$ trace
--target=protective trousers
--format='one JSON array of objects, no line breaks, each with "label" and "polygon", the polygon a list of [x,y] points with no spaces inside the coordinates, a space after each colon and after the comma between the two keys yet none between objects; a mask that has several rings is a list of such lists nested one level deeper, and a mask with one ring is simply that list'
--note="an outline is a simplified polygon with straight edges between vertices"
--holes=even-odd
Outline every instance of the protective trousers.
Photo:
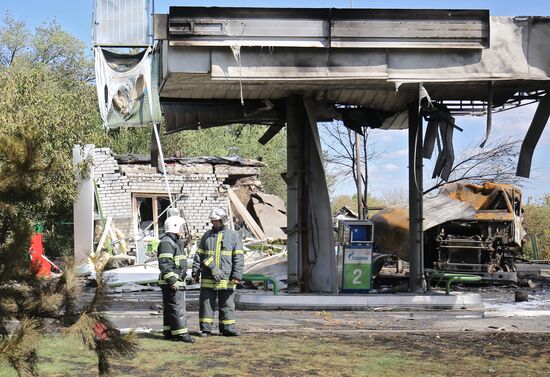
[{"label": "protective trousers", "polygon": [[167,285],[161,285],[163,301],[163,334],[168,337],[187,334],[188,330],[186,320],[185,295],[185,291],[181,290],[173,290]]},{"label": "protective trousers", "polygon": [[200,304],[199,311],[200,332],[211,332],[214,319],[214,314],[216,299],[218,299],[219,309],[219,329],[221,333],[226,332],[236,332],[235,319],[235,303],[234,305],[235,290],[218,290],[207,288],[201,288],[199,299]]}]

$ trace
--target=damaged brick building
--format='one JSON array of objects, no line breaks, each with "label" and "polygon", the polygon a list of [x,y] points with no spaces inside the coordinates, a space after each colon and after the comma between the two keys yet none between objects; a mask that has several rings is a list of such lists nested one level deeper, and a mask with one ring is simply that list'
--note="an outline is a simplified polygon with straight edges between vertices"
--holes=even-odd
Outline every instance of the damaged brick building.
[{"label": "damaged brick building", "polygon": [[[140,236],[158,237],[163,231],[163,225],[170,202],[164,177],[151,163],[149,156],[127,155],[116,155],[108,148],[92,148],[87,151],[93,166],[90,179],[94,184],[95,207],[86,206],[93,209],[95,220],[111,218],[116,227],[130,239]],[[221,157],[166,158],[167,173],[166,178],[177,208],[184,211],[192,236],[199,236],[211,226],[208,217],[212,208],[217,206],[225,208],[229,207],[228,188],[246,187],[247,192],[256,190],[262,186],[259,178],[262,162],[237,156]],[[75,224],[82,215],[75,206]],[[81,190],[80,200],[87,201]],[[82,227],[90,227],[84,223]],[[86,212],[83,217],[89,217]],[[153,222],[157,217],[159,222]],[[130,247],[136,247],[131,242]]]}]

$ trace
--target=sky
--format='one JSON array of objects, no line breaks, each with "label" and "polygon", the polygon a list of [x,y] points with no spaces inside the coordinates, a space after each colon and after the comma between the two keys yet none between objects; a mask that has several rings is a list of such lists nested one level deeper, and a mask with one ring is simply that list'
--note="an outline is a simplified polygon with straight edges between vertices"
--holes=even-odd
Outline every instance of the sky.
[{"label": "sky", "polygon": [[[491,16],[523,16],[527,15],[550,16],[550,1],[546,0],[493,0],[417,1],[395,0],[357,0],[335,1],[313,0],[292,1],[232,0],[205,1],[155,0],[154,5],[155,13],[168,13],[169,6],[280,7],[388,8],[489,9]],[[37,26],[46,21],[55,19],[64,29],[91,46],[91,33],[93,0],[0,0],[0,11],[7,11],[17,20],[25,21],[30,28]],[[372,138],[381,157],[371,162],[369,191],[376,196],[381,196],[391,187],[397,191],[406,192],[407,184],[407,131],[386,131],[374,130]],[[531,177],[523,187],[524,198],[538,199],[550,191],[550,125],[544,132],[534,154]],[[533,105],[494,114],[491,139],[521,137],[525,135],[535,110]],[[457,154],[483,140],[485,129],[485,117],[457,117],[457,125],[465,130],[456,134],[454,141]],[[356,191],[351,181],[342,180],[335,188],[335,194],[352,194]],[[425,162],[425,175],[431,174],[430,161]]]}]

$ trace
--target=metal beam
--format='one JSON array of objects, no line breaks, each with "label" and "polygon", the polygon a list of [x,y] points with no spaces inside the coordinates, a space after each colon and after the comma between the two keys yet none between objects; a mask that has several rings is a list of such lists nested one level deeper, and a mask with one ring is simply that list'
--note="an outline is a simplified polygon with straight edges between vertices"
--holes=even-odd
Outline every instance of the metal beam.
[{"label": "metal beam", "polygon": [[274,137],[279,133],[284,126],[284,123],[278,123],[269,127],[259,140],[258,140],[260,144],[264,145],[266,144]]},{"label": "metal beam", "polygon": [[550,116],[550,95],[546,94],[539,103],[539,104],[527,133],[521,147],[517,168],[516,175],[522,177],[529,178],[530,174],[532,159],[535,148],[546,125]]},{"label": "metal beam", "polygon": [[[480,49],[489,47],[489,12],[485,10],[423,10],[401,9],[339,9],[239,8],[174,7],[170,7],[168,28],[170,46],[250,46],[332,48],[439,48]],[[162,19],[154,19],[160,23]]]}]

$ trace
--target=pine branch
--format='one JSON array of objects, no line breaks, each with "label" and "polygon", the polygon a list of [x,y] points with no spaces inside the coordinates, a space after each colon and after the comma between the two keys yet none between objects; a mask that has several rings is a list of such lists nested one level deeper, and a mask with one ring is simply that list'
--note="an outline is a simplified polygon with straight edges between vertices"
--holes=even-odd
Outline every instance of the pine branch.
[{"label": "pine branch", "polygon": [[37,355],[35,351],[39,337],[39,327],[38,322],[24,316],[21,320],[15,332],[10,336],[5,336],[0,338],[0,357],[7,361],[18,373],[20,377],[34,376],[38,376],[37,365]]}]

